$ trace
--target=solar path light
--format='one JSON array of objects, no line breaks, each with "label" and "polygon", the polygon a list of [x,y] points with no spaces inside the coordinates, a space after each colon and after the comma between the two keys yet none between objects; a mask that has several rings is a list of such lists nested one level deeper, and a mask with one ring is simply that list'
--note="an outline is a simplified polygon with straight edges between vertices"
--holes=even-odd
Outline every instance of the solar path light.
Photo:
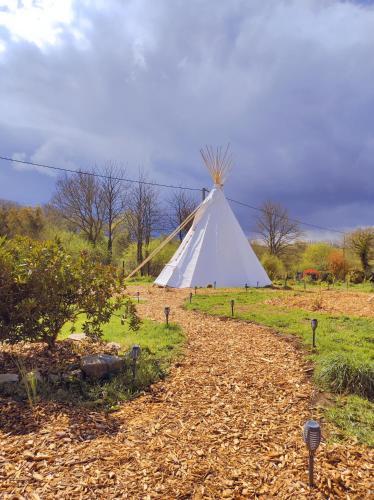
[{"label": "solar path light", "polygon": [[314,349],[316,347],[315,338],[315,333],[318,326],[318,321],[317,319],[313,319],[311,320],[312,336],[312,345]]},{"label": "solar path light", "polygon": [[141,351],[141,350],[140,346],[135,344],[136,345],[133,345],[130,352],[130,356],[132,360],[132,370],[133,382],[135,381],[136,371],[136,366],[138,357],[139,358]]},{"label": "solar path light", "polygon": [[168,306],[167,305],[164,309],[165,316],[166,320],[166,324],[167,326],[169,325],[169,321],[170,307]]},{"label": "solar path light", "polygon": [[233,318],[234,314],[234,303],[235,303],[234,299],[231,299],[231,315]]},{"label": "solar path light", "polygon": [[141,292],[137,291],[137,301],[139,304],[140,300],[140,293]]},{"label": "solar path light", "polygon": [[304,425],[303,438],[309,452],[309,460],[308,464],[309,474],[309,486],[312,487],[314,486],[314,456],[317,449],[320,443],[321,439],[321,431],[320,426],[317,421],[312,420],[308,420]]}]

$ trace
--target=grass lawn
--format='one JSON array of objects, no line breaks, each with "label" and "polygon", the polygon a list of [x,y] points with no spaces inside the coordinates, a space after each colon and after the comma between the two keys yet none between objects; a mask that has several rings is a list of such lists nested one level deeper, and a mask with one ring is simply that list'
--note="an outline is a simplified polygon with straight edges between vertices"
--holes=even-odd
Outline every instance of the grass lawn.
[{"label": "grass lawn", "polygon": [[[122,325],[119,315],[113,315],[109,323],[102,325],[103,333],[103,340],[119,343],[122,347],[124,352],[130,350],[133,344],[138,344],[142,349],[148,349],[153,356],[166,368],[174,358],[178,356],[181,352],[185,338],[179,326],[171,323],[167,328],[165,324],[159,323],[143,319],[139,330],[134,332],[129,329],[127,323]],[[71,323],[67,323],[63,328],[60,334],[59,339],[67,338],[70,334]],[[82,315],[75,324],[76,332],[81,331],[81,327],[84,321],[84,316]]]},{"label": "grass lawn", "polygon": [[[265,300],[276,297],[279,293],[264,289],[252,289],[247,292],[241,290],[205,295],[201,293],[193,296],[192,304],[186,303],[186,308],[221,316],[231,316],[230,300],[235,299],[235,317],[271,327],[280,332],[298,335],[309,349],[308,355],[315,362],[316,368],[315,378],[317,383],[333,392],[341,393],[334,408],[326,412],[327,417],[338,425],[342,435],[352,435],[363,442],[374,446],[374,405],[368,398],[372,399],[374,387],[374,319],[322,313],[265,304]],[[317,318],[319,323],[316,334],[317,350],[312,350],[312,337],[310,319]]]},{"label": "grass lawn", "polygon": [[[336,291],[348,292],[359,292],[374,293],[374,287],[372,283],[368,281],[363,283],[359,284],[348,283],[348,288],[346,282],[336,281],[334,285],[330,284],[329,286],[326,282],[316,282],[306,281],[305,287],[304,289],[304,281],[287,280],[287,285],[291,287],[296,291],[304,291],[305,288],[307,291],[317,291],[320,289],[324,290],[328,289]],[[282,287],[284,286],[284,280],[278,280],[273,283],[277,286]]]}]

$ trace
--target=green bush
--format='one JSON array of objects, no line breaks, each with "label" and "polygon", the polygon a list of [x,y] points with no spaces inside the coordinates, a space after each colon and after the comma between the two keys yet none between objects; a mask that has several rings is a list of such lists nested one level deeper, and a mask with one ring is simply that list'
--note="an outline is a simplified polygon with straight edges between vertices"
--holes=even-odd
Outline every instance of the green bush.
[{"label": "green bush", "polygon": [[[101,324],[109,321],[113,311],[122,306],[121,289],[117,282],[115,269],[92,262],[89,253],[84,251],[76,259],[67,254],[61,244],[56,241],[39,242],[28,238],[18,237],[12,240],[0,239],[0,340],[14,343],[22,340],[46,342],[50,347],[54,345],[56,338],[62,327],[67,321],[74,321],[78,314],[85,313],[87,318],[81,329],[87,334],[98,338],[101,334]],[[113,294],[118,298],[112,301]]]},{"label": "green bush", "polygon": [[372,362],[362,359],[352,354],[335,353],[322,359],[317,377],[321,383],[334,392],[341,394],[345,394],[349,393],[358,395],[371,400],[374,398],[374,365]]},{"label": "green bush", "polygon": [[285,269],[283,264],[281,260],[275,255],[265,254],[262,258],[261,262],[265,269],[269,277],[272,281],[278,278],[284,277],[285,273]]}]

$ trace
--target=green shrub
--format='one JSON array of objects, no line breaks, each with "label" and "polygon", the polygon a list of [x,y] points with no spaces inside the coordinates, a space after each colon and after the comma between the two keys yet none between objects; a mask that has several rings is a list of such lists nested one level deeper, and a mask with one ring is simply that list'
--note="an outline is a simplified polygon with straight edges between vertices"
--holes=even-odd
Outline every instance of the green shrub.
[{"label": "green shrub", "polygon": [[[61,244],[56,241],[41,242],[19,237],[12,240],[0,239],[0,340],[14,343],[22,340],[47,342],[50,347],[54,345],[56,338],[62,327],[68,321],[74,321],[78,314],[85,313],[87,318],[81,329],[88,335],[98,338],[101,334],[101,324],[109,321],[113,311],[122,306],[121,289],[117,282],[115,269],[93,262],[87,252],[81,252],[80,257],[74,258],[67,254]],[[114,294],[118,297],[115,301],[111,300]]]},{"label": "green shrub", "polygon": [[284,265],[280,259],[276,255],[265,254],[262,258],[261,262],[265,269],[270,279],[274,280],[278,278],[284,277],[285,273]]},{"label": "green shrub", "polygon": [[362,359],[352,354],[336,353],[321,359],[319,371],[317,376],[321,383],[336,393],[343,394],[349,393],[358,395],[371,400],[374,398],[374,365],[372,362]]}]

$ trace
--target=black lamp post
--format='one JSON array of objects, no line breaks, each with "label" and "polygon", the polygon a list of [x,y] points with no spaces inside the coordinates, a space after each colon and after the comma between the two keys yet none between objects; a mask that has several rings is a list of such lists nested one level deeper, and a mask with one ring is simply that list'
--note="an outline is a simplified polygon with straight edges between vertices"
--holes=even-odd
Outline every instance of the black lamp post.
[{"label": "black lamp post", "polygon": [[141,349],[139,345],[133,345],[133,346],[130,352],[130,356],[132,360],[132,370],[133,382],[135,381],[136,371],[136,364],[141,352]]},{"label": "black lamp post", "polygon": [[167,305],[164,309],[165,316],[166,320],[166,324],[167,326],[169,325],[169,321],[170,307],[168,306]]},{"label": "black lamp post", "polygon": [[312,487],[314,486],[314,456],[317,449],[320,443],[321,439],[321,430],[320,426],[317,421],[312,420],[308,420],[304,425],[303,438],[309,452],[309,462],[308,466],[309,470],[309,486]]},{"label": "black lamp post", "polygon": [[234,303],[235,303],[234,299],[231,299],[231,315],[233,318],[234,314]]},{"label": "black lamp post", "polygon": [[317,319],[313,319],[311,320],[312,336],[312,345],[314,349],[316,347],[315,338],[315,332],[318,326],[318,321]]}]

